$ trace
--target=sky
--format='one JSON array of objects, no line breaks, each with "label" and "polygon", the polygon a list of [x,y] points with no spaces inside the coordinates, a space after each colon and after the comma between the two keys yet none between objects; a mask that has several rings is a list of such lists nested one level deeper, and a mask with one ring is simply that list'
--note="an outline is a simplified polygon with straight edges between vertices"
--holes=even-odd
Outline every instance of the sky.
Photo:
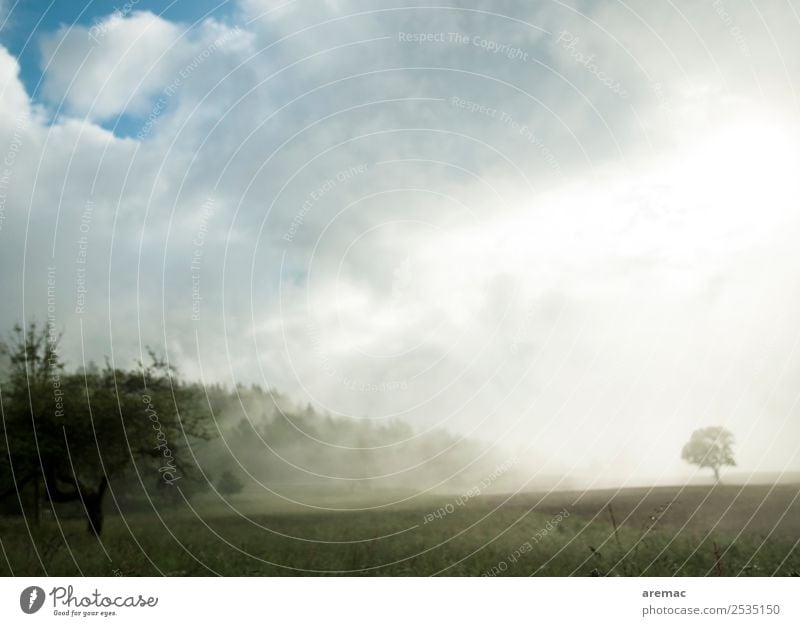
[{"label": "sky", "polygon": [[722,424],[734,433],[741,472],[800,471],[798,395],[800,172],[800,14],[793,2],[516,2],[467,0],[448,6],[402,0],[383,8],[362,0],[82,2],[0,1],[0,266],[2,270],[0,329],[35,319],[63,330],[62,354],[73,365],[90,360],[128,366],[151,345],[190,379],[271,387],[332,414],[375,420],[403,419],[422,431],[442,427],[515,452],[542,473],[560,473],[619,483],[686,478],[693,470],[680,460],[680,448],[695,428]]}]

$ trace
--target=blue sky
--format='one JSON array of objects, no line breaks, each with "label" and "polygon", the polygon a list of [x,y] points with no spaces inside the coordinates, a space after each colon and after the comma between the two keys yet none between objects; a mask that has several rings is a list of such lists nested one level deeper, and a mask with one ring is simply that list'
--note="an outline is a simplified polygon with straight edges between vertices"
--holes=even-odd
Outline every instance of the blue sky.
[{"label": "blue sky", "polygon": [[[42,76],[42,57],[39,45],[40,36],[54,32],[63,26],[90,26],[117,10],[123,13],[135,11],[149,11],[170,21],[191,24],[205,16],[213,16],[223,21],[232,15],[236,4],[227,0],[139,0],[132,3],[128,0],[88,0],[84,2],[68,0],[5,0],[5,14],[0,20],[8,19],[0,32],[0,41],[17,59],[20,64],[20,78],[35,102],[40,100],[38,89]],[[129,135],[137,126],[136,121],[124,116],[105,122],[104,126],[123,136]]]}]

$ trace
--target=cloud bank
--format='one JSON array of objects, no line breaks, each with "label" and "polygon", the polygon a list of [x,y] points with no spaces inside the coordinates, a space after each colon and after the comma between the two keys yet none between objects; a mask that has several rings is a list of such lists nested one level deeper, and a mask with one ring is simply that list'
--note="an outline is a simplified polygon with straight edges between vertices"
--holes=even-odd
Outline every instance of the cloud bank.
[{"label": "cloud bank", "polygon": [[5,160],[0,196],[0,257],[4,278],[0,325],[47,316],[47,271],[56,273],[55,313],[68,357],[129,362],[148,344],[163,352],[190,378],[273,387],[331,413],[373,420],[405,419],[421,430],[443,427],[512,449],[539,469],[624,481],[646,475],[663,481],[688,472],[679,459],[680,446],[695,427],[723,423],[738,436],[741,467],[749,471],[797,470],[798,285],[798,48],[795,17],[787,5],[574,3],[525,6],[507,2],[471,2],[459,7],[373,6],[365,2],[268,2],[245,0],[228,18],[179,23],[136,9],[38,35],[42,86],[33,98],[20,81],[18,60],[0,47],[0,138]]}]

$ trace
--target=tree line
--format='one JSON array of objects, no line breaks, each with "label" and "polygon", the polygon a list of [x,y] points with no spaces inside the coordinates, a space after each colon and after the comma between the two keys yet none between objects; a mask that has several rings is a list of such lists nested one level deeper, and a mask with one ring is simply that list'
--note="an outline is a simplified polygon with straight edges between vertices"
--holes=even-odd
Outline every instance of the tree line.
[{"label": "tree line", "polygon": [[255,386],[204,385],[184,380],[167,361],[149,350],[146,362],[135,362],[127,368],[109,363],[68,369],[59,352],[60,335],[56,337],[33,322],[26,327],[15,326],[0,343],[0,510],[14,510],[37,524],[43,512],[65,504],[84,516],[90,533],[101,534],[106,510],[117,511],[133,502],[144,507],[174,503],[209,490],[224,498],[246,487],[258,493],[279,486],[309,486],[338,493],[384,488],[443,486],[464,484],[497,461],[483,456],[477,442],[437,429],[419,434],[404,421],[347,419],[319,412],[309,405],[300,407],[276,391]]}]

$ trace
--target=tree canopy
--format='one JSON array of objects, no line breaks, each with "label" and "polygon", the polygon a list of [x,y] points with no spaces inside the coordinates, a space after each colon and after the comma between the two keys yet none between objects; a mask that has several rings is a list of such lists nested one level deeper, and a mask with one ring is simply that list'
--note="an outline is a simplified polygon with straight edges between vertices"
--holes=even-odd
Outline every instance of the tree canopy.
[{"label": "tree canopy", "polygon": [[682,450],[682,459],[701,468],[709,468],[713,470],[716,482],[720,482],[720,469],[724,466],[736,466],[733,454],[734,436],[721,426],[713,426],[695,430],[692,434],[690,440],[684,446]]},{"label": "tree canopy", "polygon": [[147,482],[158,476],[166,485],[174,485],[191,471],[185,459],[185,449],[192,438],[206,438],[204,412],[191,388],[178,380],[170,367],[151,353],[149,364],[129,369],[116,368],[107,363],[103,369],[87,367],[75,372],[67,372],[58,352],[59,336],[33,323],[26,328],[16,326],[0,347],[9,362],[2,385],[2,436],[0,440],[0,496],[15,493],[31,483],[43,487],[46,499],[53,503],[77,501],[83,507],[90,532],[101,533],[103,520],[102,502],[110,481],[125,474],[137,476],[140,481]]}]

